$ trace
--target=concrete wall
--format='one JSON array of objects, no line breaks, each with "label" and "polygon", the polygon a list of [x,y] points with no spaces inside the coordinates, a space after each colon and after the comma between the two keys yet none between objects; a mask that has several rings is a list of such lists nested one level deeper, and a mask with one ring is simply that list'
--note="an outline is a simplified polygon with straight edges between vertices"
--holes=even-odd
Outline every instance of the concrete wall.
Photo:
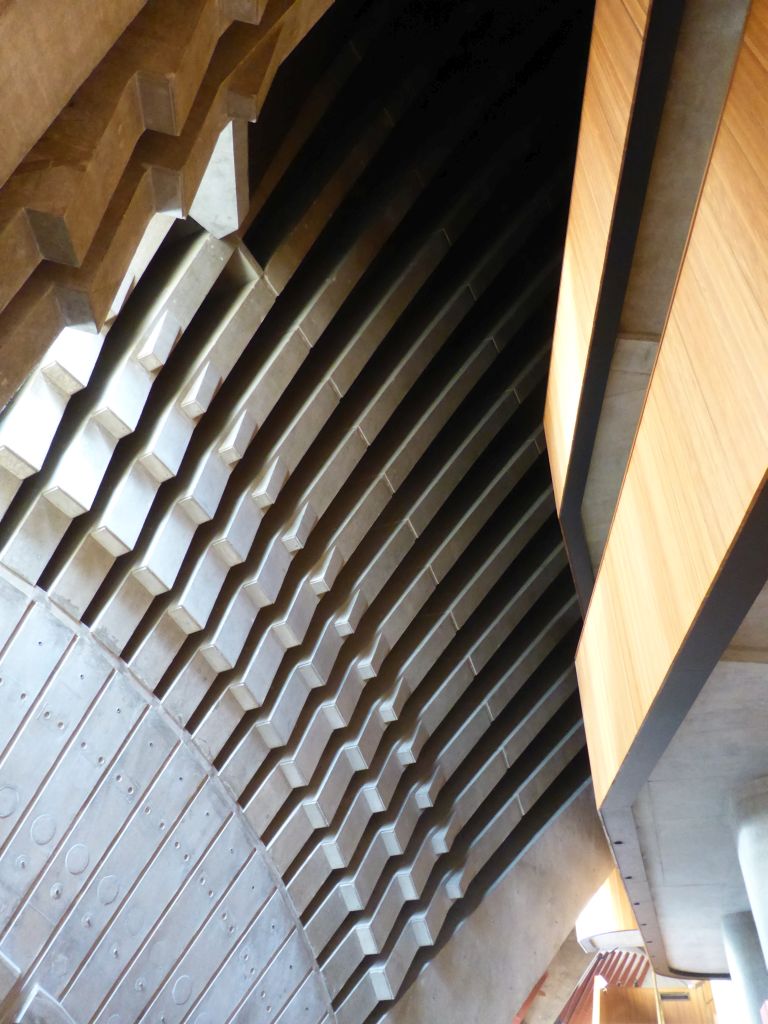
[{"label": "concrete wall", "polygon": [[593,953],[586,954],[579,944],[574,930],[569,935],[549,966],[545,982],[534,1001],[525,1014],[525,1024],[553,1024],[595,957]]},{"label": "concrete wall", "polygon": [[385,1018],[385,1024],[423,1024],[430,1021],[451,1024],[508,1024],[538,979],[545,972],[572,928],[575,918],[610,870],[612,862],[594,807],[592,790],[585,791],[553,824],[528,853],[506,875],[431,962]]}]

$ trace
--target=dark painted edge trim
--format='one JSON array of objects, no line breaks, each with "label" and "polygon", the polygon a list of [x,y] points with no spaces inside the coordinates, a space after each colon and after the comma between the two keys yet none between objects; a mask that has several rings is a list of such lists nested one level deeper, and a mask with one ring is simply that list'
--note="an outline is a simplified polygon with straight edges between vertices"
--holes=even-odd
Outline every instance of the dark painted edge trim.
[{"label": "dark painted edge trim", "polygon": [[[638,869],[639,843],[634,827],[632,806],[653,768],[679,728],[731,639],[768,579],[768,546],[764,543],[768,528],[768,473],[766,473],[742,527],[735,539],[707,596],[665,678],[608,793],[599,809],[615,856],[624,877],[636,874]],[[660,949],[650,955],[657,970],[675,975],[698,977],[697,972],[669,967]]]},{"label": "dark painted edge trim", "polygon": [[559,512],[562,529],[582,614],[586,614],[595,579],[583,525],[581,510],[611,364],[615,347],[666,95],[684,7],[684,0],[656,0],[652,4],[641,58],[634,103],[631,115],[603,268],[594,321]]}]

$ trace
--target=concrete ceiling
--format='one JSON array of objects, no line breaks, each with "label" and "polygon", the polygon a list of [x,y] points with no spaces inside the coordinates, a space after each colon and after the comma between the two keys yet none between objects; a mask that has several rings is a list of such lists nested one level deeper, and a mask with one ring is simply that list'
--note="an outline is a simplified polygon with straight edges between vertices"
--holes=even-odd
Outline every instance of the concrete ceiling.
[{"label": "concrete ceiling", "polygon": [[[589,778],[573,665],[579,616],[552,500],[541,418],[589,25],[589,4],[339,0],[281,67],[255,125],[236,120],[220,137],[189,218],[154,214],[98,332],[76,324],[61,331],[0,419],[0,574],[2,610],[0,773],[0,937],[5,1005],[26,1020],[216,1022],[371,1024]],[[237,45],[237,24],[221,45]]]}]

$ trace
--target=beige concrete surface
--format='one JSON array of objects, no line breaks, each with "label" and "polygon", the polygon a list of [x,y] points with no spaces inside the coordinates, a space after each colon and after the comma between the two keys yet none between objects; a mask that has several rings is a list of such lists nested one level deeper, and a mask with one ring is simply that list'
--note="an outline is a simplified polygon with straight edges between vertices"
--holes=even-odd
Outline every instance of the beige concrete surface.
[{"label": "beige concrete surface", "polygon": [[609,872],[612,863],[594,807],[594,795],[588,789],[552,824],[547,832],[490,893],[386,1016],[384,1024],[508,1024],[566,939],[580,910]]}]

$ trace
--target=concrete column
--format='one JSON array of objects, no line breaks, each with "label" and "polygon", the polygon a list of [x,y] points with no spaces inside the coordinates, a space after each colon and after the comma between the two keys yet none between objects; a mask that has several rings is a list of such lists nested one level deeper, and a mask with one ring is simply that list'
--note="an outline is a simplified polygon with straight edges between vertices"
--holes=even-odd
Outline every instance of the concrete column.
[{"label": "concrete column", "polygon": [[768,777],[762,777],[751,782],[736,795],[734,804],[738,857],[765,964],[768,965]]},{"label": "concrete column", "polygon": [[724,916],[722,924],[725,952],[731,978],[742,999],[747,1024],[761,1024],[760,1007],[768,997],[768,976],[753,916],[749,910]]}]

